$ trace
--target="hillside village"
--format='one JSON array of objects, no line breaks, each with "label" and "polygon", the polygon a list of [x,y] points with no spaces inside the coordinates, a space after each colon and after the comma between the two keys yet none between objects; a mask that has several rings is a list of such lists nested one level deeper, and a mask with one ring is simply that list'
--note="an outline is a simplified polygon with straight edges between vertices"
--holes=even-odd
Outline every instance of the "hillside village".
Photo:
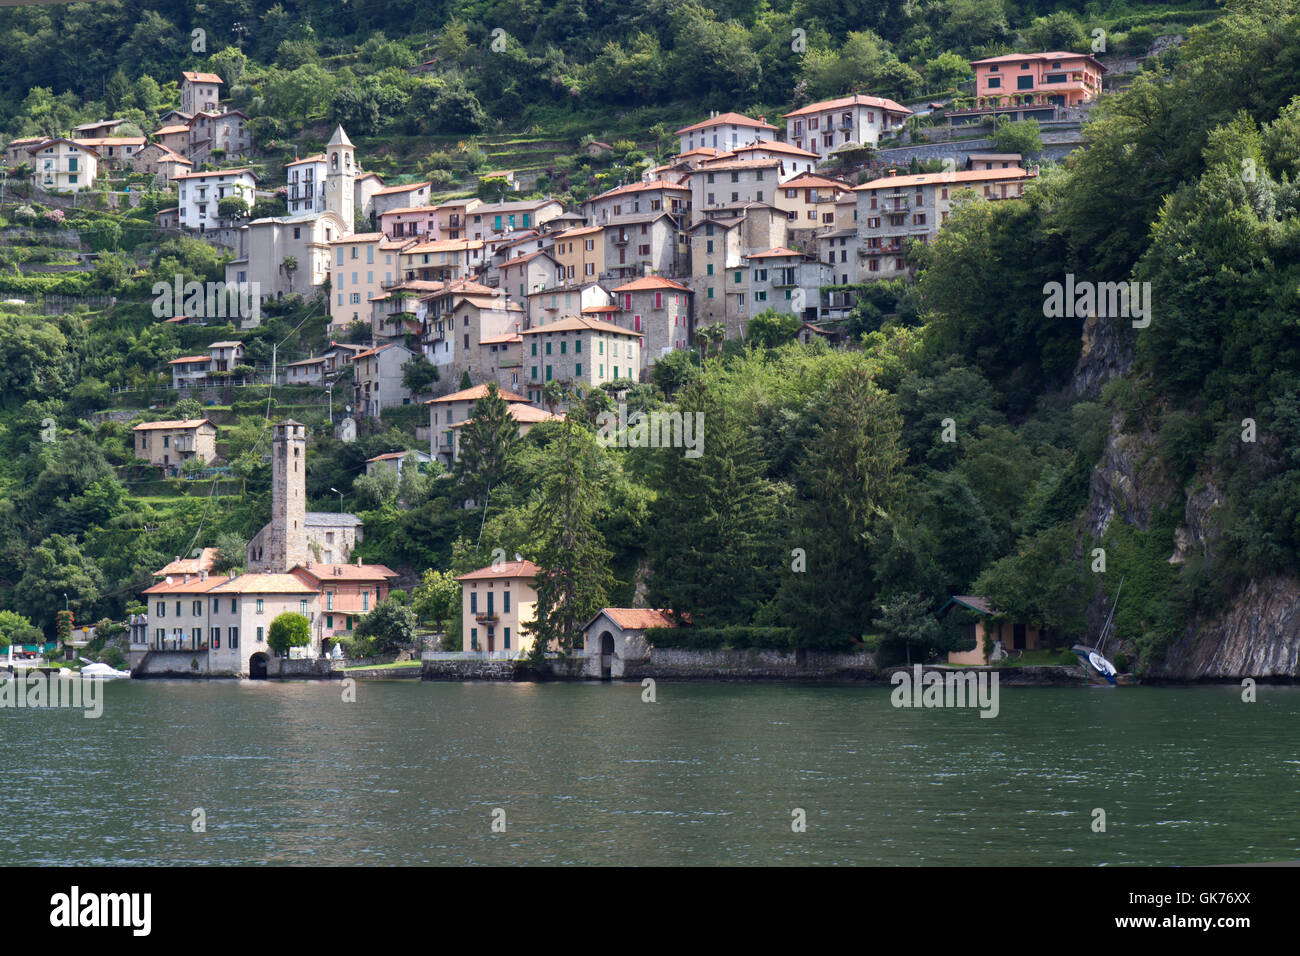
[{"label": "hillside village", "polygon": [[[354,367],[354,405],[362,416],[414,399],[400,384],[404,365],[420,358],[435,367],[443,391],[467,375],[477,385],[493,380],[537,405],[547,381],[595,388],[618,380],[643,381],[655,361],[672,351],[693,349],[704,330],[744,341],[755,314],[787,321],[802,340],[845,341],[843,325],[855,305],[853,286],[912,274],[907,243],[931,241],[965,191],[992,200],[1019,197],[1037,171],[1019,155],[955,151],[942,171],[900,175],[898,168],[856,184],[823,172],[903,127],[913,111],[890,99],[861,94],[805,105],[785,115],[783,130],[765,120],[723,111],[677,129],[677,154],[570,210],[550,198],[430,202],[430,181],[387,185],[365,165],[343,127],[335,128],[323,151],[286,165],[286,215],[248,219],[247,211],[262,197],[256,177],[241,161],[253,151],[242,112],[222,108],[220,76],[186,71],[180,81],[182,104],[150,138],[101,136],[10,143],[10,163],[26,152],[42,187],[73,192],[93,186],[99,162],[116,162],[167,179],[179,205],[158,211],[159,224],[211,242],[226,255],[226,283],[255,290],[258,304],[296,294],[327,301],[331,332],[341,339],[363,327],[371,348],[345,356]],[[976,105],[953,112],[949,121],[961,125],[1009,116],[1046,123],[1099,97],[1103,67],[1089,54],[1055,52],[1004,56],[974,62]],[[171,363],[175,388],[191,387],[239,362],[224,342],[210,344],[211,356],[182,356]],[[285,367],[287,383],[317,384],[340,367],[336,354],[305,357]],[[449,460],[451,434],[433,412],[430,453]],[[113,133],[111,120],[72,133]],[[1015,77],[1016,94],[997,92],[1006,76]],[[178,314],[163,321],[192,323],[203,316]],[[256,316],[242,316],[243,328],[256,326]]]},{"label": "hillside village", "polygon": [[[1120,500],[1136,479],[1101,469],[1142,412],[1172,489],[1191,475],[1192,445],[1208,455],[1213,419],[1198,407],[1193,430],[1167,406],[1130,397],[1159,379],[1130,378],[1136,347],[1178,354],[1167,323],[1132,343],[1099,313],[1050,317],[1041,290],[1084,269],[1114,287],[1135,274],[1155,220],[1194,208],[1158,206],[1171,183],[1153,179],[1138,225],[1095,208],[1161,167],[1134,159],[1143,127],[1119,122],[1157,95],[1194,96],[1197,68],[1179,64],[1180,33],[1106,55],[1054,47],[973,57],[946,91],[904,97],[854,84],[743,113],[717,101],[624,139],[598,127],[566,142],[574,153],[509,169],[445,165],[477,145],[397,136],[406,157],[438,145],[429,164],[398,161],[384,137],[351,135],[352,121],[304,124],[293,142],[212,67],[186,70],[143,130],[139,111],[5,144],[6,315],[33,370],[10,384],[14,426],[0,435],[16,456],[28,421],[42,444],[4,472],[16,501],[5,533],[31,537],[4,554],[6,594],[38,624],[121,620],[133,654],[189,654],[181,666],[235,674],[371,651],[366,621],[394,613],[407,648],[482,659],[585,647],[602,674],[649,640],[793,649],[880,646],[970,665],[1035,654],[1054,661],[1063,642],[1097,625],[1115,582],[1091,577],[1085,557],[1096,544],[1145,582],[1118,619],[1125,653],[1155,664],[1186,622],[1201,516]],[[668,438],[702,415],[695,454],[646,456],[634,420],[662,414]],[[271,616],[304,616],[307,639],[266,657]],[[1029,569],[1062,568],[1047,597],[1019,586]],[[1220,56],[1220,35],[1206,29],[1188,41],[1203,63]],[[1225,160],[1189,139],[1185,176]],[[1287,152],[1270,144],[1254,161],[1285,181]],[[715,579],[740,565],[754,572],[744,584],[719,591]],[[834,564],[839,578],[802,574],[804,557]],[[1282,115],[1263,120],[1263,137],[1285,137]],[[67,497],[48,509],[35,497],[50,486]],[[415,78],[442,68],[431,60],[403,68]],[[1008,490],[1003,469],[1014,461],[1025,476]]]},{"label": "hillside village", "polygon": [[[433,201],[428,180],[389,185],[366,166],[343,126],[336,126],[322,152],[295,159],[284,168],[284,215],[251,218],[248,211],[268,195],[246,161],[257,153],[244,112],[222,104],[223,79],[214,73],[186,71],[180,76],[180,105],[148,136],[121,136],[115,120],[79,125],[66,138],[13,140],[5,149],[10,167],[26,162],[42,192],[72,194],[93,189],[102,166],[156,176],[152,185],[175,191],[176,205],[158,210],[156,225],[210,243],[225,257],[225,283],[240,295],[183,299],[178,287],[161,322],[194,326],[231,317],[243,331],[259,326],[261,306],[292,296],[321,300],[328,310],[329,349],[257,374],[238,339],[211,341],[203,351],[168,361],[176,395],[200,395],[215,383],[321,386],[350,371],[354,418],[378,420],[387,408],[421,402],[428,407],[427,450],[379,454],[366,467],[455,465],[458,437],[490,381],[500,390],[521,437],[537,422],[562,419],[569,399],[590,389],[647,381],[656,362],[707,341],[748,338],[754,315],[786,323],[793,339],[845,346],[845,327],[860,283],[911,276],[908,243],[931,241],[964,194],[995,200],[1018,197],[1037,171],[1016,154],[972,153],[936,172],[843,178],[846,157],[859,160],[905,126],[913,110],[885,97],[853,94],[792,109],[779,127],[760,117],[718,111],[676,129],[676,152],[641,171],[640,179],[600,192],[573,209],[552,198]],[[304,512],[304,473],[287,474],[307,459],[303,426],[290,420],[274,427],[272,523],[248,544],[247,574],[212,574],[215,548],[161,567],[142,597],[150,611],[132,617],[133,644],[159,652],[207,649],[207,673],[266,674],[266,623],[281,611],[299,611],[313,623],[309,656],[328,655],[334,636],[352,633],[353,620],[384,600],[398,574],[385,566],[349,563],[363,524],[355,515]],[[995,122],[1000,114],[1046,123],[1099,97],[1103,67],[1089,54],[1056,52],[995,57],[973,63],[976,102],[952,113],[949,123]],[[486,567],[475,575],[516,582],[513,627],[479,615],[476,578],[466,579],[463,652],[512,655],[530,650],[518,617],[535,603],[531,562],[515,562],[506,573]],[[211,420],[144,421],[134,427],[136,456],[173,476],[185,467],[222,466]],[[426,399],[403,383],[413,362],[435,369]],[[997,93],[1007,75],[1016,80],[1016,94]],[[552,382],[566,390],[558,401],[543,394]],[[484,613],[496,614],[489,588]]]}]

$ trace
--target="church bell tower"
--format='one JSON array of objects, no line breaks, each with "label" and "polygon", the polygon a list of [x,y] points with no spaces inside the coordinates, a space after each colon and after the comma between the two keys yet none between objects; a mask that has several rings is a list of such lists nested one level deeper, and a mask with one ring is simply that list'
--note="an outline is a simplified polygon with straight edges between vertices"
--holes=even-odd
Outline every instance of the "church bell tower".
[{"label": "church bell tower", "polygon": [[326,181],[326,208],[336,213],[342,220],[345,230],[350,234],[354,228],[354,195],[356,174],[355,148],[340,124],[326,146],[325,154],[327,166]]}]

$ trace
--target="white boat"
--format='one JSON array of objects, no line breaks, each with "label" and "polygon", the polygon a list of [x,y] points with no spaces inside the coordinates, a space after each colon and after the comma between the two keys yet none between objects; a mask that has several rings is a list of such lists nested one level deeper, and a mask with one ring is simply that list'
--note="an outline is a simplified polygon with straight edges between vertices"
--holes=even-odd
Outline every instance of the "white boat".
[{"label": "white boat", "polygon": [[88,677],[104,679],[130,678],[131,674],[127,671],[116,670],[106,663],[86,663],[79,672],[81,677]]}]

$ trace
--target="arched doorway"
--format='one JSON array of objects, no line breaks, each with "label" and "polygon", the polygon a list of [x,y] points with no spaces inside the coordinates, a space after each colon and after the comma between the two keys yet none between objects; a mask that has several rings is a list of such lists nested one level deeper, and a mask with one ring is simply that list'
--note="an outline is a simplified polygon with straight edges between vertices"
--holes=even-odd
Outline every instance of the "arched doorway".
[{"label": "arched doorway", "polygon": [[601,680],[611,679],[612,665],[614,654],[614,640],[609,631],[603,631],[600,638],[600,656]]},{"label": "arched doorway", "polygon": [[255,654],[250,658],[249,665],[249,678],[255,680],[267,678],[268,664],[268,656],[264,653],[259,652]]}]

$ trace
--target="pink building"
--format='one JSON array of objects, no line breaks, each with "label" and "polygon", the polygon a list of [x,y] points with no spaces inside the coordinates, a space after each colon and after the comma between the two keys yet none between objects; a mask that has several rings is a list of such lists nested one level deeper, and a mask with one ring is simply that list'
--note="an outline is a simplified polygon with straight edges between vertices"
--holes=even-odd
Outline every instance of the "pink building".
[{"label": "pink building", "polygon": [[974,108],[950,111],[949,120],[954,125],[982,122],[989,114],[1011,116],[1016,119],[1054,119],[1060,109],[1076,107],[1095,100],[1101,95],[1104,67],[1089,54],[1058,51],[1028,54],[1012,54],[973,61],[976,102]]}]

